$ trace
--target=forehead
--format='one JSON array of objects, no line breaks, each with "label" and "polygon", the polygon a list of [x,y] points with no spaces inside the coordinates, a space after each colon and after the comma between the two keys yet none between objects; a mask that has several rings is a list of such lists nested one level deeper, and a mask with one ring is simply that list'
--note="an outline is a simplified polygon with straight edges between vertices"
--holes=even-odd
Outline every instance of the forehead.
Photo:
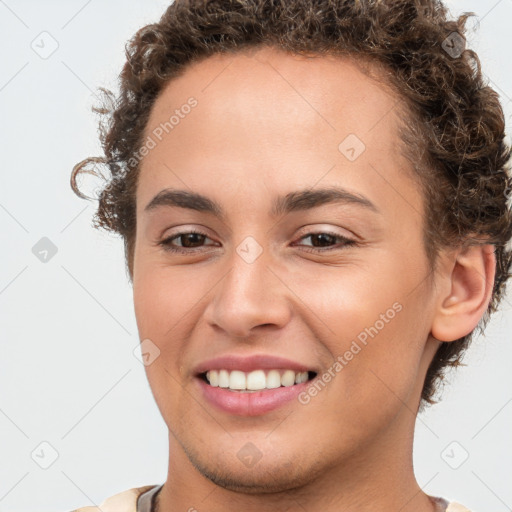
[{"label": "forehead", "polygon": [[[311,186],[325,174],[332,182],[339,178],[353,186],[372,187],[382,186],[375,174],[385,175],[410,166],[401,154],[398,127],[403,106],[399,98],[384,81],[371,79],[354,60],[333,56],[300,56],[269,48],[263,48],[231,55],[215,55],[189,66],[182,75],[168,83],[153,105],[145,131],[145,137],[153,140],[154,146],[142,159],[140,176],[142,203],[150,199],[149,195],[166,186],[188,186],[205,193],[212,184],[257,186],[256,181],[266,183],[284,192],[291,187],[290,180],[302,187]],[[377,68],[364,66],[376,77],[383,76]]]},{"label": "forehead", "polygon": [[[336,132],[339,137],[348,127],[362,136],[372,129],[385,118],[386,129],[397,122],[397,118],[387,114],[398,113],[399,98],[389,87],[381,68],[364,60],[357,61],[353,58],[329,55],[296,55],[272,48],[265,47],[245,51],[231,55],[217,54],[188,66],[180,76],[172,80],[163,88],[152,109],[146,129],[146,135],[160,123],[169,120],[170,114],[183,107],[191,96],[197,99],[199,108],[194,109],[195,113],[200,112],[219,128],[236,124],[254,127],[263,123],[270,133],[274,127],[287,126],[287,130],[281,134],[284,138],[288,132],[297,136],[290,122],[300,120],[321,132]],[[184,131],[182,126],[172,134]],[[379,135],[383,135],[389,131],[385,129]],[[251,120],[247,119],[247,113],[251,114]]]}]

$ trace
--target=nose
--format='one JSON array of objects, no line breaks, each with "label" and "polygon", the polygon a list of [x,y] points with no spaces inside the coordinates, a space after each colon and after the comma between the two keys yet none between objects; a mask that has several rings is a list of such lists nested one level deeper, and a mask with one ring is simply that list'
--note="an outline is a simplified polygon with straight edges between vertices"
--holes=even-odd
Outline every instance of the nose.
[{"label": "nose", "polygon": [[252,336],[260,330],[276,329],[283,328],[289,321],[291,317],[291,300],[292,294],[277,270],[273,269],[268,253],[264,251],[254,262],[246,259],[234,250],[224,275],[212,291],[212,298],[204,312],[205,320],[216,330],[222,330],[227,337],[236,338],[243,338]]}]

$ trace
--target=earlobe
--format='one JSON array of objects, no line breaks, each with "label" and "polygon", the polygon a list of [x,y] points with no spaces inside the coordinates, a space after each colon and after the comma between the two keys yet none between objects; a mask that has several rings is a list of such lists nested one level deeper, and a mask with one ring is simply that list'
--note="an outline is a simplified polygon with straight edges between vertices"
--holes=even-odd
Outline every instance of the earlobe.
[{"label": "earlobe", "polygon": [[493,245],[488,244],[484,245],[475,245],[460,250],[451,265],[451,271],[441,278],[447,280],[447,287],[440,287],[450,291],[440,296],[433,321],[431,332],[432,336],[440,341],[454,341],[467,335],[475,328],[487,309],[493,290],[496,262]]}]

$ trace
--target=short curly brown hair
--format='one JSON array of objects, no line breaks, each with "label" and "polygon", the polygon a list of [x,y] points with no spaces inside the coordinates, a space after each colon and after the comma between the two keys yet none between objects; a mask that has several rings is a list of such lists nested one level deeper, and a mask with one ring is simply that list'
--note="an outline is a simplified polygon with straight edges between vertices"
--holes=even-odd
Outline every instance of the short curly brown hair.
[{"label": "short curly brown hair", "polygon": [[[139,152],[150,111],[157,97],[167,83],[184,72],[189,65],[219,53],[231,53],[267,46],[298,54],[329,54],[363,59],[385,70],[387,82],[408,107],[401,132],[404,156],[409,159],[425,195],[424,228],[425,250],[433,271],[440,248],[485,243],[494,244],[497,263],[492,298],[478,327],[482,333],[492,311],[496,311],[510,273],[511,255],[508,244],[512,234],[511,212],[509,206],[511,149],[505,142],[505,121],[498,94],[484,82],[477,53],[465,47],[466,20],[475,13],[464,13],[455,20],[449,18],[446,7],[438,0],[174,0],[158,22],[140,28],[126,46],[126,62],[120,75],[120,91],[118,97],[101,87],[107,106],[92,109],[101,114],[100,133],[104,156],[89,158],[75,165],[71,177],[71,187],[82,198],[76,178],[83,173],[98,173],[98,166],[103,166],[109,173],[98,196],[99,205],[94,217],[94,225],[120,234],[124,239],[127,272],[132,281],[136,218],[136,190],[139,165],[131,157]],[[422,392],[421,406],[432,403],[447,368],[459,366],[473,333],[452,342],[442,342],[429,367]]]}]

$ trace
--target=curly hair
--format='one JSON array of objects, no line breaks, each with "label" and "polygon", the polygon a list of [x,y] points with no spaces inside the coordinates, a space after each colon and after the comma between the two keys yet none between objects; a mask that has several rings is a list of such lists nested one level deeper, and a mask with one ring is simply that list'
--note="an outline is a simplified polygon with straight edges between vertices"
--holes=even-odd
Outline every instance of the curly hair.
[{"label": "curly hair", "polygon": [[[131,157],[140,150],[149,115],[156,98],[168,82],[186,71],[188,66],[219,53],[230,54],[265,46],[296,54],[337,55],[368,62],[385,71],[386,82],[408,108],[400,132],[403,144],[402,151],[411,164],[425,197],[424,218],[424,244],[431,270],[435,269],[440,248],[493,243],[497,263],[492,297],[478,327],[482,333],[503,295],[512,260],[509,244],[512,228],[509,200],[511,187],[510,168],[511,149],[505,142],[505,121],[498,94],[484,81],[477,53],[465,47],[466,20],[475,13],[463,13],[456,19],[450,19],[447,9],[440,0],[175,0],[157,22],[140,28],[125,46],[126,60],[119,77],[120,90],[117,96],[102,87],[104,106],[92,108],[101,115],[100,135],[104,156],[87,158],[73,167],[70,184],[77,195],[87,198],[79,189],[76,178],[85,172],[104,177],[93,224],[121,235],[124,241],[127,273],[132,281],[136,220],[136,195],[139,161]],[[455,341],[441,343],[428,369],[419,405],[432,404],[449,367],[458,367],[475,331]],[[99,168],[107,168],[109,177],[105,178]]]}]

